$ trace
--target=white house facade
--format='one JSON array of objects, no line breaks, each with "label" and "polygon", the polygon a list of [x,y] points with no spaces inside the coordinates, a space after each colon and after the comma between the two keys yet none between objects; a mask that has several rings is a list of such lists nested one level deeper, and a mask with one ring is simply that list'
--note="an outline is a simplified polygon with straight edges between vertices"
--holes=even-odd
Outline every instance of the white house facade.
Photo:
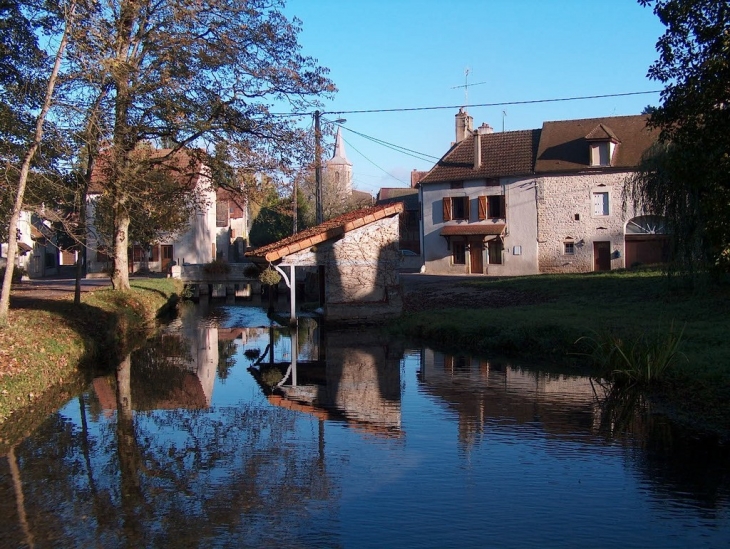
[{"label": "white house facade", "polygon": [[[216,192],[213,187],[209,169],[197,162],[194,168],[176,176],[181,185],[186,185],[197,198],[197,204],[191,216],[188,229],[183,233],[169,236],[152,245],[148,250],[136,244],[130,248],[130,272],[134,273],[142,269],[154,272],[167,272],[173,264],[201,264],[210,262],[217,257],[216,242]],[[111,266],[111,257],[106,252],[106,244],[94,225],[96,202],[100,196],[100,189],[93,183],[87,199],[87,274],[92,275],[106,272]],[[161,156],[169,151],[161,150],[155,153]],[[176,154],[185,156],[184,151]]]},{"label": "white house facade", "polygon": [[645,116],[628,116],[543,123],[543,129],[495,133],[487,125],[473,131],[471,117],[462,110],[456,116],[456,141],[450,150],[420,182],[422,245],[425,272],[435,274],[527,275],[548,272],[581,272],[629,267],[637,263],[655,263],[666,259],[666,241],[661,220],[635,211],[623,199],[626,181],[657,136],[646,128]]}]

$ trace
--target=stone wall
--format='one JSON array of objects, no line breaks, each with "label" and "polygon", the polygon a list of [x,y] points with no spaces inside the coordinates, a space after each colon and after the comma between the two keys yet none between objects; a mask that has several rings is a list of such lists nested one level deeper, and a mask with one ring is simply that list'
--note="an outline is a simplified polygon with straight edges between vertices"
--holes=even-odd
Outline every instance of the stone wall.
[{"label": "stone wall", "polygon": [[399,224],[398,215],[382,219],[346,233],[341,238],[330,240],[286,257],[282,264],[302,266],[324,265],[326,270],[325,316],[329,320],[368,321],[400,314],[402,307],[398,271],[400,264],[400,256],[398,248]]},{"label": "stone wall", "polygon": [[[633,210],[623,211],[623,189],[628,172],[575,175],[540,176],[537,181],[537,205],[538,259],[540,272],[586,272],[594,270],[594,242],[610,242],[611,269],[624,268],[624,229],[626,220],[633,216]],[[608,193],[608,215],[596,215],[594,207],[594,193]],[[573,242],[574,254],[566,254],[565,242]]]}]

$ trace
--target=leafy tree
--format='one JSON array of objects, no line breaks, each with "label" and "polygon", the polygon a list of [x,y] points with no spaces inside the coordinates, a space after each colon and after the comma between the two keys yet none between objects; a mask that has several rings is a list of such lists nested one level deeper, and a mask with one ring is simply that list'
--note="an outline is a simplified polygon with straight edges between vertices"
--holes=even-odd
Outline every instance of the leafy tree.
[{"label": "leafy tree", "polygon": [[70,47],[72,66],[77,73],[91,74],[90,82],[110,82],[112,91],[103,126],[109,127],[110,166],[104,182],[112,211],[114,266],[112,281],[116,289],[128,289],[127,249],[130,241],[129,227],[136,197],[128,185],[133,153],[139,142],[172,143],[176,149],[191,146],[215,150],[216,143],[226,142],[240,166],[252,173],[297,161],[303,155],[301,133],[294,119],[278,116],[270,111],[270,105],[278,103],[277,111],[309,109],[320,94],[334,92],[334,87],[314,59],[301,55],[297,38],[300,28],[298,20],[289,21],[281,12],[282,2],[275,0],[111,0],[105,3],[83,2],[84,16],[75,27]]},{"label": "leafy tree", "polygon": [[[40,148],[46,128],[46,119],[53,100],[55,86],[66,46],[68,42],[70,28],[74,24],[76,15],[76,5],[73,1],[65,10],[63,6],[56,5],[61,15],[60,19],[63,23],[63,29],[55,53],[53,66],[45,82],[44,92],[40,97],[40,109],[32,109],[29,115],[34,122],[34,129],[32,133],[26,136],[20,149],[23,153],[16,159],[8,159],[8,163],[22,159],[19,165],[15,163],[17,171],[17,186],[8,224],[8,262],[2,285],[2,291],[0,297],[0,325],[5,324],[8,316],[10,292],[14,262],[17,252],[17,228],[27,183],[35,156]],[[19,10],[15,15],[24,16],[23,10]],[[32,78],[27,85],[34,83]]]},{"label": "leafy tree", "polygon": [[730,108],[730,3],[726,0],[639,0],[642,5],[651,7],[667,29],[657,43],[659,58],[649,69],[648,76],[665,84],[662,94],[662,104],[650,113],[650,124],[661,130],[660,145],[652,151],[632,183],[632,198],[655,213],[665,215],[669,221],[675,244],[675,257],[681,268],[691,272],[699,266],[715,266],[730,271]]},{"label": "leafy tree", "polygon": [[[128,241],[146,249],[164,239],[183,232],[188,228],[191,216],[196,208],[209,205],[205,204],[196,185],[198,177],[205,174],[201,173],[202,166],[194,156],[189,156],[182,151],[170,156],[160,164],[160,156],[166,155],[166,151],[156,151],[145,146],[134,151],[133,157],[134,161],[125,177],[128,191],[133,193],[133,207],[129,211],[130,224]],[[113,196],[107,192],[95,201],[95,226],[101,241],[109,246],[114,231]],[[105,169],[100,168],[102,178]],[[103,158],[100,165],[105,163]]]},{"label": "leafy tree", "polygon": [[263,246],[290,236],[293,232],[292,204],[291,197],[281,197],[274,191],[269,195],[261,206],[255,206],[254,211],[258,210],[253,220],[249,236],[252,246],[257,247]]}]

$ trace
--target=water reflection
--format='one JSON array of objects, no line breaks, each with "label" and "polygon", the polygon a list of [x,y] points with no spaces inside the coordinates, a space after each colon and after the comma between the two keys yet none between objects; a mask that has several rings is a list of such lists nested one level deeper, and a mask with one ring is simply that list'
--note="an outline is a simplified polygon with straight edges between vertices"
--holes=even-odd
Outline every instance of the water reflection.
[{"label": "water reflection", "polygon": [[440,353],[428,348],[413,348],[370,331],[324,331],[313,319],[303,319],[295,331],[276,323],[255,307],[203,306],[188,309],[145,348],[126,356],[111,376],[95,379],[85,394],[78,395],[0,460],[0,539],[10,547],[79,546],[128,547],[182,546],[321,547],[397,546],[401,547],[568,546],[722,547],[730,535],[730,454],[727,447],[678,430],[644,403],[618,415],[588,378],[524,368],[506,361]]}]

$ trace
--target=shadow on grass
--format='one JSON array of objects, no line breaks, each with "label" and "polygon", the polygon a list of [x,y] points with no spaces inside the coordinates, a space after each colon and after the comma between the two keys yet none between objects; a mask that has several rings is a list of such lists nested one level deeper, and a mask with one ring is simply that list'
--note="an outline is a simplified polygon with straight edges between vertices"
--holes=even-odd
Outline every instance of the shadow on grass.
[{"label": "shadow on grass", "polygon": [[84,303],[75,306],[71,299],[60,298],[45,298],[37,296],[11,296],[11,326],[0,333],[0,343],[7,349],[11,348],[3,382],[3,412],[6,416],[0,427],[0,456],[10,446],[27,436],[51,413],[59,408],[70,398],[81,391],[94,375],[115,367],[117,358],[144,341],[149,333],[149,323],[125,301],[125,296],[115,295],[106,299],[110,309]]}]

